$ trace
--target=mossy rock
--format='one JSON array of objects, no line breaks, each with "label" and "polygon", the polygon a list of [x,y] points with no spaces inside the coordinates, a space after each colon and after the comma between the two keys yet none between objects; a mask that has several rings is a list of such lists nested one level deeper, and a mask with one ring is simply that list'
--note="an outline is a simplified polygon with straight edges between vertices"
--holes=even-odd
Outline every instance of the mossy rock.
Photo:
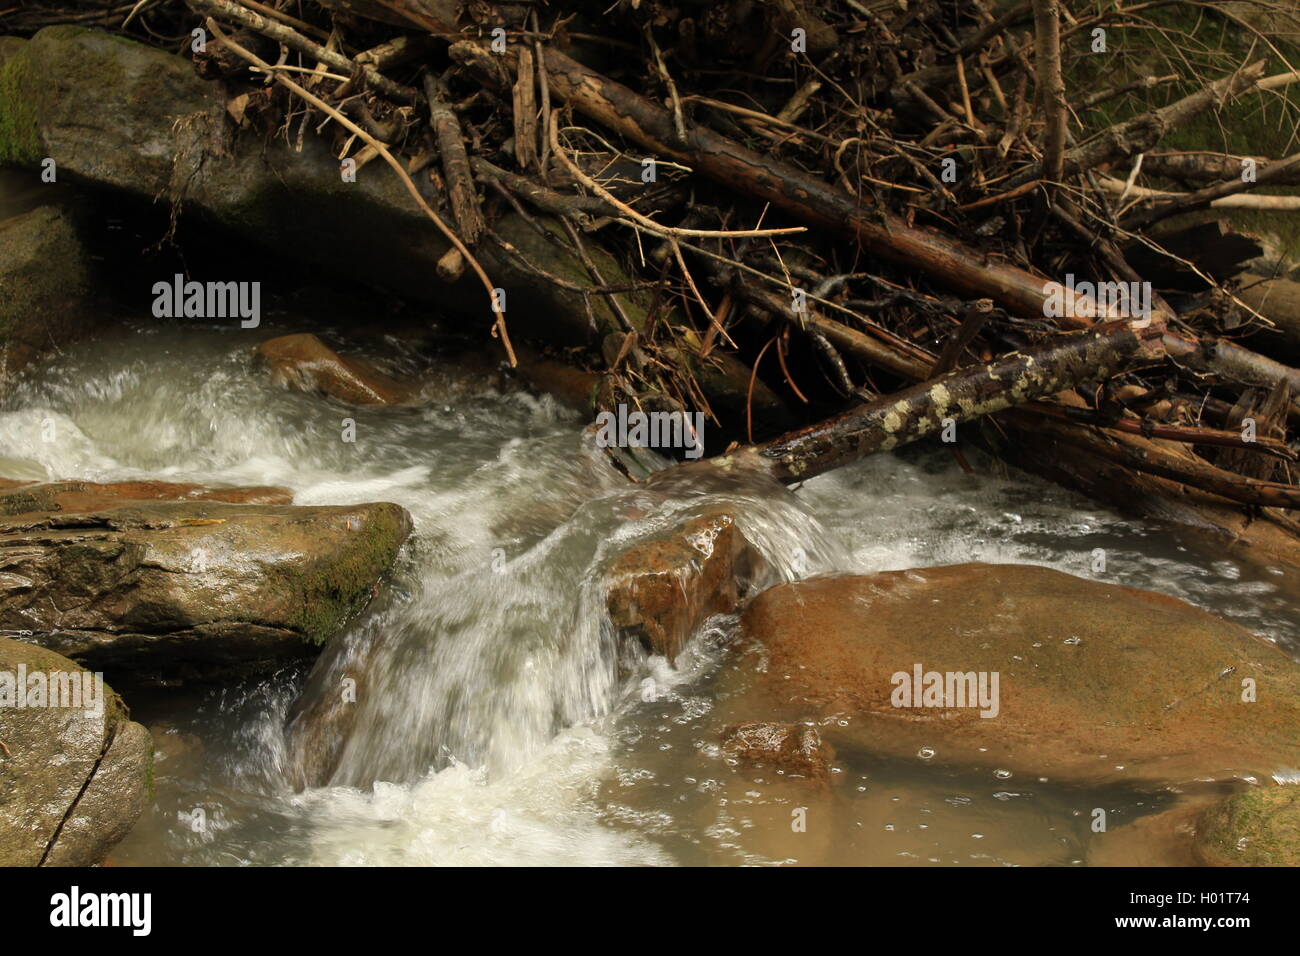
[{"label": "mossy rock", "polygon": [[19,56],[28,41],[15,37],[0,37],[0,163],[33,165],[41,159],[34,108],[27,99],[20,78],[30,74],[19,66]]},{"label": "mossy rock", "polygon": [[222,101],[184,59],[119,36],[74,26],[54,26],[43,29],[5,58],[0,68],[0,162],[31,166],[48,157],[54,159],[59,171],[89,181],[155,196],[169,187],[178,141],[175,126],[200,121],[210,124],[222,117]]},{"label": "mossy rock", "polygon": [[1198,827],[1197,852],[1204,861],[1212,865],[1300,867],[1300,786],[1258,786],[1233,796],[1207,812]]},{"label": "mossy rock", "polygon": [[392,503],[326,507],[239,504],[214,501],[123,500],[102,511],[36,511],[0,517],[0,556],[12,585],[0,594],[0,629],[30,631],[33,641],[124,681],[209,680],[252,673],[313,653],[369,601],[409,533],[412,521],[404,509]]}]

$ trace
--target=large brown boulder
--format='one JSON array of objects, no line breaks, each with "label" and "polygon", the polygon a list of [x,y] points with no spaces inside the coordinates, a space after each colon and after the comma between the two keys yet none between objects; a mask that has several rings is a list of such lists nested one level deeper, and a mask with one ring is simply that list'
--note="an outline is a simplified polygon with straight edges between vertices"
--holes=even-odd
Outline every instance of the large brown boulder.
[{"label": "large brown boulder", "polygon": [[102,483],[81,481],[23,482],[0,478],[0,515],[14,515],[38,511],[54,511],[66,514],[90,512],[113,507],[127,501],[220,501],[247,504],[288,504],[292,502],[292,492],[285,488],[264,486],[258,487],[212,487],[189,483],[143,480]]},{"label": "large brown boulder", "polygon": [[[747,700],[754,716],[769,719],[821,718],[828,741],[889,755],[968,765],[1033,777],[1159,782],[1252,775],[1262,778],[1300,766],[1300,667],[1278,649],[1241,628],[1174,598],[1072,576],[1042,567],[973,564],[862,576],[821,577],[778,586],[758,595],[742,617],[743,635],[765,665],[742,679],[755,683]],[[992,707],[962,706],[954,680],[950,696],[914,698],[905,693],[919,669],[922,675],[969,675],[972,689],[982,677],[988,691],[996,674],[998,696]]]},{"label": "large brown boulder", "polygon": [[[0,637],[0,797],[0,866],[93,865],[102,862],[109,850],[129,832],[149,799],[153,749],[149,731],[128,719],[120,698],[94,676],[60,655],[30,644]],[[76,685],[78,697],[65,696]],[[18,706],[18,693],[24,694],[23,706]]]},{"label": "large brown boulder", "polygon": [[[32,510],[0,516],[0,629],[30,634],[31,640],[92,667],[132,681],[215,677],[256,670],[313,651],[369,601],[411,528],[409,515],[395,503],[302,507],[195,500],[115,500],[97,511]],[[40,487],[10,491],[43,503]]]}]

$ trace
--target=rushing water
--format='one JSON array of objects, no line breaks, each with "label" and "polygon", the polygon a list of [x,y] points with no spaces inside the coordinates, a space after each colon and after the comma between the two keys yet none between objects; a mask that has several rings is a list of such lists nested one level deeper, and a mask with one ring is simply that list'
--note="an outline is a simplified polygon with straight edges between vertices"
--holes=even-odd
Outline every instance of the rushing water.
[{"label": "rushing water", "polygon": [[[308,674],[305,666],[225,688],[140,695],[129,702],[158,742],[157,799],[112,859],[115,864],[424,864],[803,863],[1078,864],[1094,853],[1083,807],[1106,806],[1123,821],[1169,805],[1172,794],[1049,788],[847,752],[838,754],[834,787],[735,769],[720,754],[718,731],[730,721],[755,718],[715,687],[733,620],[715,618],[676,663],[620,653],[603,621],[600,572],[627,545],[692,514],[726,503],[767,559],[771,582],[831,570],[883,570],[976,560],[1037,563],[1088,576],[1094,549],[1106,549],[1107,579],[1177,595],[1241,622],[1295,652],[1298,615],[1294,586],[1275,569],[1231,560],[982,459],[976,476],[964,475],[941,450],[878,456],[807,483],[795,492],[747,480],[631,486],[590,449],[580,418],[547,400],[462,377],[448,364],[425,363],[397,337],[380,344],[428,381],[432,402],[419,409],[357,410],[275,387],[250,356],[256,342],[277,333],[269,322],[257,331],[129,324],[61,355],[7,398],[0,414],[0,475],[17,478],[164,479],[289,486],[300,505],[393,500],[411,511],[416,529],[380,599],[324,655],[306,696],[335,693],[340,674],[365,671],[355,727],[329,786],[294,792],[283,727]],[[806,807],[819,825],[800,835],[789,827],[792,807]],[[356,420],[356,442],[340,440],[344,417]]]}]

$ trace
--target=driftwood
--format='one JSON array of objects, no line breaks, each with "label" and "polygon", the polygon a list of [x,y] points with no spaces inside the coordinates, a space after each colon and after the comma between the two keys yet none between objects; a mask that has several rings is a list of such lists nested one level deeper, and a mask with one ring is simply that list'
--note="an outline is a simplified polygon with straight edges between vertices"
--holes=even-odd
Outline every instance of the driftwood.
[{"label": "driftwood", "polygon": [[1280,341],[1279,349],[1293,361],[1300,361],[1300,283],[1286,279],[1274,279],[1263,276],[1246,273],[1238,277],[1238,286],[1235,295],[1239,300],[1272,322],[1275,331],[1260,333],[1266,338],[1276,337]]},{"label": "driftwood", "polygon": [[451,106],[445,85],[430,74],[425,74],[424,85],[432,125],[436,134],[450,204],[459,229],[460,238],[469,246],[475,245],[485,226],[474,185],[474,179],[459,122]]},{"label": "driftwood", "polygon": [[1125,218],[1121,224],[1127,229],[1142,229],[1175,215],[1206,208],[1221,200],[1261,185],[1281,182],[1300,171],[1300,154],[1261,167],[1254,179],[1244,180],[1239,170],[1235,177],[1206,187],[1156,206],[1150,210]]},{"label": "driftwood", "polygon": [[[903,220],[856,201],[854,197],[781,162],[756,152],[700,126],[687,131],[684,141],[678,142],[672,113],[553,49],[544,48],[544,62],[551,91],[588,117],[659,156],[689,165],[692,169],[719,182],[765,200],[815,227],[856,238],[865,250],[896,263],[920,270],[957,292],[994,299],[1018,314],[1043,315],[1045,300],[1044,279],[1014,266],[991,260],[932,230],[910,226]],[[499,59],[476,43],[460,42],[451,47],[452,56],[487,81],[493,80]],[[1083,314],[1096,306],[1079,304],[1072,310]]]},{"label": "driftwood", "polygon": [[959,423],[1033,399],[1106,378],[1128,368],[1157,361],[1163,355],[1158,328],[1135,331],[1123,323],[1055,338],[1049,345],[1006,356],[992,365],[966,367],[846,412],[835,418],[757,447],[757,453],[771,464],[772,472],[783,481],[801,481],[879,450],[894,448]]},{"label": "driftwood", "polygon": [[[1267,157],[1238,155],[1214,152],[1196,151],[1152,151],[1144,155],[1143,168],[1148,174],[1174,180],[1188,185],[1199,186],[1230,180],[1239,179],[1249,160],[1259,169],[1270,163]],[[1300,185],[1300,169],[1294,168],[1277,173],[1273,181],[1280,185]]]},{"label": "driftwood", "polygon": [[[1252,89],[1264,75],[1265,61],[1258,61],[1229,76],[1209,85],[1204,89],[1162,108],[1150,111],[1100,133],[1067,153],[1064,162],[1064,174],[1071,175],[1093,169],[1103,164],[1138,154],[1151,147],[1170,131],[1182,126],[1211,107]],[[1041,165],[1011,176],[1002,186],[1011,189],[1044,175]]]}]

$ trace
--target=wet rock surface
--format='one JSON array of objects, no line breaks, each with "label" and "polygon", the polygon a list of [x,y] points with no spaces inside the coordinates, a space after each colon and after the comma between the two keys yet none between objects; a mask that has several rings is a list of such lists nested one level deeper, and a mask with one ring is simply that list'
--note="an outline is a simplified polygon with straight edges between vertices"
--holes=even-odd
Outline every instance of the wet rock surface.
[{"label": "wet rock surface", "polygon": [[48,511],[66,514],[90,512],[113,507],[125,501],[217,501],[244,504],[288,504],[292,502],[292,492],[285,488],[267,486],[249,487],[213,487],[190,483],[167,482],[147,480],[100,483],[82,481],[24,482],[0,478],[0,515],[12,516],[37,511]]},{"label": "wet rock surface", "polygon": [[413,386],[400,382],[363,360],[341,356],[312,333],[300,333],[267,340],[257,347],[257,355],[269,365],[273,379],[279,384],[309,392],[319,392],[348,404],[361,405],[400,405],[414,403],[418,392]]},{"label": "wet rock surface", "polygon": [[39,510],[11,513],[0,519],[0,629],[30,635],[31,640],[122,680],[145,681],[192,678],[209,679],[263,669],[279,661],[310,653],[370,600],[410,529],[410,517],[400,506],[386,503],[330,507],[245,504],[206,500],[123,500],[101,510]]},{"label": "wet rock surface", "polygon": [[[1272,645],[1241,628],[1173,598],[1075,577],[1038,566],[960,565],[872,575],[815,578],[772,588],[756,597],[742,617],[743,638],[757,670],[750,712],[794,719],[819,717],[829,742],[890,756],[914,758],[1062,780],[1153,782],[1268,774],[1300,765],[1300,667]],[[996,716],[980,717],[981,707],[955,697],[904,697],[905,706],[895,706],[899,673],[912,677],[918,669],[924,674],[999,675]]]},{"label": "wet rock surface", "polygon": [[[148,730],[128,719],[121,701],[108,685],[102,685],[100,713],[88,715],[87,707],[54,706],[53,686],[79,684],[85,689],[88,673],[58,653],[0,636],[0,800],[0,866],[85,866],[98,864],[135,823],[151,795],[152,742]],[[21,688],[29,706],[16,707],[14,696]],[[35,674],[46,688],[37,707],[37,685]],[[62,704],[73,698],[57,697]],[[26,687],[17,684],[20,674]]]},{"label": "wet rock surface", "polygon": [[641,640],[650,651],[673,660],[700,624],[712,614],[732,612],[747,592],[761,559],[735,524],[734,516],[721,511],[691,519],[664,539],[643,542],[628,549],[611,565],[608,574],[607,608],[613,625],[623,634]]},{"label": "wet rock surface", "polygon": [[752,721],[728,726],[723,733],[723,749],[728,756],[745,766],[770,767],[784,774],[821,779],[827,777],[834,754],[833,749],[823,742],[817,730],[812,727],[790,723]]},{"label": "wet rock surface", "polygon": [[357,651],[338,648],[339,659],[326,661],[323,657],[287,714],[285,728],[286,754],[286,774],[295,791],[327,785],[337,769],[357,717],[357,702],[371,683],[367,657],[368,646]]}]

